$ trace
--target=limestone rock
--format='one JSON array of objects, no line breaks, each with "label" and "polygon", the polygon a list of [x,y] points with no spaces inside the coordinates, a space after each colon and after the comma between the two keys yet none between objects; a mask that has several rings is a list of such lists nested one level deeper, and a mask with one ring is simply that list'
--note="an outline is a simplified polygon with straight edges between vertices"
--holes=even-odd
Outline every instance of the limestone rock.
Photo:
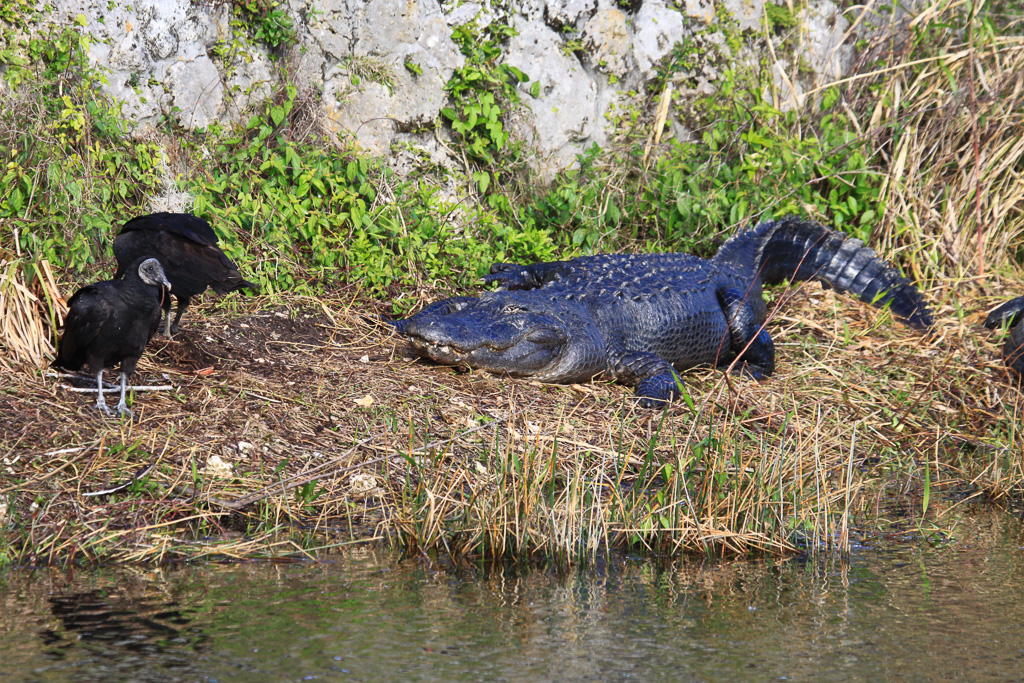
[{"label": "limestone rock", "polygon": [[335,62],[323,73],[325,113],[338,133],[351,133],[365,150],[378,154],[386,153],[397,133],[431,124],[445,104],[444,85],[464,59],[451,39],[451,31],[436,0],[372,0],[349,4],[356,6],[348,13],[334,11],[312,31],[328,63]]},{"label": "limestone rock", "polygon": [[796,15],[804,22],[806,29],[808,61],[816,76],[818,83],[822,83],[837,80],[849,69],[853,58],[853,47],[843,40],[850,23],[841,13],[835,3],[830,0],[819,0],[814,4],[808,6]]},{"label": "limestone rock", "polygon": [[[593,80],[588,76],[574,56],[567,55],[560,49],[561,37],[547,26],[523,21],[515,26],[520,33],[509,41],[506,58],[507,63],[520,69],[529,76],[530,82],[521,84],[523,101],[530,111],[528,128],[532,129],[535,145],[540,157],[550,159],[551,165],[542,164],[537,168],[543,176],[550,175],[554,170],[571,166],[579,149],[579,143],[587,143],[597,127],[597,89]],[[540,97],[532,98],[528,92],[532,81],[540,81]]]},{"label": "limestone rock", "polygon": [[557,29],[569,26],[575,26],[577,22],[593,13],[597,6],[597,0],[546,0],[545,22],[551,27]]},{"label": "limestone rock", "polygon": [[633,52],[641,74],[646,78],[654,74],[654,67],[660,59],[670,53],[676,44],[680,42],[684,35],[682,14],[678,11],[653,0],[649,0],[641,5],[634,22],[636,27],[634,37]]},{"label": "limestone rock", "polygon": [[271,96],[275,80],[274,72],[270,58],[266,53],[257,51],[247,55],[247,60],[238,59],[234,63],[235,68],[231,72],[225,83],[225,109],[230,119],[236,121],[244,121],[250,111]]},{"label": "limestone rock", "polygon": [[461,26],[472,21],[476,22],[478,26],[486,26],[499,18],[495,8],[489,3],[485,4],[478,2],[461,2],[461,0],[444,0],[441,7],[445,13],[447,23],[451,27]]},{"label": "limestone rock", "polygon": [[764,15],[764,0],[720,0],[725,8],[738,23],[741,30],[758,30],[761,28]]},{"label": "limestone rock", "polygon": [[54,21],[70,25],[78,15],[86,19],[86,30],[93,38],[90,48],[90,60],[108,70],[105,91],[123,104],[123,112],[136,121],[141,133],[156,125],[160,115],[170,115],[177,106],[179,122],[188,127],[201,127],[220,119],[223,114],[223,83],[218,69],[208,55],[218,36],[216,14],[224,11],[214,6],[193,4],[190,0],[138,0],[133,3],[109,3],[98,0],[59,0],[54,7]]},{"label": "limestone rock", "polygon": [[626,14],[617,9],[607,9],[598,12],[586,22],[583,31],[584,39],[589,51],[589,57],[593,66],[600,72],[622,78],[630,68],[631,43]]},{"label": "limestone rock", "polygon": [[584,19],[596,9],[598,4],[597,0],[522,0],[514,6],[516,11],[529,22],[545,23],[552,28],[558,30],[568,26],[574,26],[580,19]]},{"label": "limestone rock", "polygon": [[224,88],[219,71],[208,56],[202,55],[190,60],[181,60],[172,64],[167,68],[165,83],[170,93],[172,105],[177,109],[176,115],[183,126],[187,128],[198,128],[205,127],[218,120],[222,105]]},{"label": "limestone rock", "polygon": [[684,10],[685,13],[688,17],[699,20],[706,24],[710,24],[713,20],[715,16],[715,11],[714,0],[686,0]]}]

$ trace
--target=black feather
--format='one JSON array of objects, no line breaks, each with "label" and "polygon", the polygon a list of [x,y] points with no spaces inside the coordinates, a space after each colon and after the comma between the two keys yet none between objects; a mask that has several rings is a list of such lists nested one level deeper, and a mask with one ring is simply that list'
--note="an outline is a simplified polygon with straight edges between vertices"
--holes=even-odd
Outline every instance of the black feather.
[{"label": "black feather", "polygon": [[170,319],[171,299],[164,301],[168,336],[177,331],[179,322],[192,297],[199,295],[209,287],[221,295],[241,289],[259,290],[256,284],[243,279],[237,267],[217,245],[218,239],[208,222],[190,214],[178,213],[157,213],[137,217],[127,222],[113,244],[118,267],[115,277],[120,278],[126,266],[141,257],[154,257],[160,261],[171,284],[171,293],[179,301],[173,324]]}]

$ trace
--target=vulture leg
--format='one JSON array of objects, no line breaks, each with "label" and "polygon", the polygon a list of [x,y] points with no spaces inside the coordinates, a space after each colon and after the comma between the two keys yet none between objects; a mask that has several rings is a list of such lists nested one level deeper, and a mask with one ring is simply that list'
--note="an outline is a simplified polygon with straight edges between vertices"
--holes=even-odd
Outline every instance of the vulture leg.
[{"label": "vulture leg", "polygon": [[161,306],[163,310],[165,318],[165,335],[169,340],[172,335],[171,310],[171,298],[170,293],[165,290],[162,293],[162,301]]},{"label": "vulture leg", "polygon": [[168,310],[168,315],[169,331],[167,336],[170,337],[171,333],[176,333],[179,328],[179,323],[185,309],[190,304],[190,297],[177,296],[177,303],[176,314],[173,323],[170,323],[169,312]]},{"label": "vulture leg", "polygon": [[96,374],[98,390],[98,399],[95,407],[103,412],[108,415],[112,414],[105,401],[104,395],[102,378],[103,372],[101,368]]},{"label": "vulture leg", "polygon": [[120,400],[116,408],[119,415],[131,418],[133,415],[131,410],[127,407],[126,400],[126,395],[127,375],[123,370],[120,374],[121,386]]}]

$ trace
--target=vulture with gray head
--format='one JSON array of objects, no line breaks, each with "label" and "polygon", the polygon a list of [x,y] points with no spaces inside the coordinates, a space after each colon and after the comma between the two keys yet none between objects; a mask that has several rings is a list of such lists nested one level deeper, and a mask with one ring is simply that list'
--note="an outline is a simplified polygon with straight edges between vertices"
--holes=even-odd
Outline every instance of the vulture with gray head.
[{"label": "vulture with gray head", "polygon": [[211,287],[220,295],[244,288],[258,290],[258,285],[243,279],[238,269],[217,245],[218,239],[208,222],[190,214],[165,212],[139,216],[127,222],[113,244],[118,267],[115,277],[120,278],[128,264],[141,257],[153,257],[159,260],[171,285],[170,293],[174,295],[178,302],[176,314],[172,324],[170,316],[171,303],[169,298],[164,301],[166,320],[165,334],[169,337],[178,330],[178,324],[191,299]]},{"label": "vulture with gray head", "polygon": [[102,370],[120,364],[121,393],[116,413],[131,417],[125,398],[127,377],[133,373],[147,343],[159,326],[161,314],[161,300],[168,297],[164,289],[171,286],[159,261],[153,258],[138,258],[127,267],[122,279],[103,281],[88,285],[78,290],[68,302],[69,310],[53,367],[76,371],[87,365],[96,378],[98,389],[97,409],[111,414],[103,397]]}]

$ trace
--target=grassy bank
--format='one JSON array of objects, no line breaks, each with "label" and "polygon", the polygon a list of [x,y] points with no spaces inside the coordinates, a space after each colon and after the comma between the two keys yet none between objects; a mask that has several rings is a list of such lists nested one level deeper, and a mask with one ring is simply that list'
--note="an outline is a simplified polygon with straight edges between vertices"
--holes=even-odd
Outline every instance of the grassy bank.
[{"label": "grassy bank", "polygon": [[[51,564],[89,560],[143,561],[313,553],[319,548],[378,539],[417,553],[579,560],[612,548],[638,552],[731,554],[842,550],[868,528],[942,536],[949,502],[938,509],[930,499],[1010,501],[1021,494],[1023,394],[1008,382],[992,341],[973,315],[960,324],[946,323],[929,343],[866,306],[808,287],[786,293],[775,320],[780,369],[763,384],[707,370],[687,373],[690,396],[664,413],[635,409],[628,389],[615,385],[552,386],[430,366],[407,355],[389,329],[364,321],[367,300],[279,296],[207,308],[172,343],[157,339],[142,363],[138,383],[166,388],[135,393],[136,423],[117,423],[94,411],[92,393],[71,393],[71,378],[4,373],[2,400],[6,561]],[[893,521],[877,517],[895,508],[903,512]]]},{"label": "grassy bank", "polygon": [[[322,547],[378,540],[415,553],[579,561],[610,548],[653,553],[749,554],[844,550],[868,526],[943,537],[947,505],[936,508],[935,498],[1005,502],[1023,493],[1022,395],[998,360],[998,340],[979,326],[986,309],[1019,293],[1024,230],[1023,39],[992,18],[955,3],[935,8],[861,47],[856,68],[845,80],[820,89],[799,111],[779,112],[769,83],[757,72],[729,74],[722,97],[695,103],[674,99],[668,83],[688,54],[671,54],[639,109],[621,122],[613,145],[581,156],[581,167],[537,188],[524,165],[525,149],[451,129],[451,144],[468,146],[464,174],[420,161],[414,181],[336,142],[322,125],[312,95],[286,87],[237,130],[180,131],[169,125],[143,141],[129,136],[116,106],[99,95],[77,31],[61,28],[45,42],[17,41],[11,31],[24,14],[5,16],[5,40],[25,49],[25,63],[8,62],[0,102],[3,345],[0,404],[0,563],[126,562],[311,553]],[[937,312],[938,330],[925,340],[878,312],[809,285],[770,291],[778,373],[762,384],[705,369],[686,374],[690,395],[665,412],[637,411],[626,388],[613,385],[553,386],[444,369],[417,361],[375,316],[405,312],[452,291],[474,291],[474,279],[493,261],[546,259],[607,250],[691,250],[709,254],[717,241],[761,217],[792,212],[812,216],[861,237],[919,281]],[[139,371],[134,404],[136,424],[102,418],[72,380],[44,369],[64,299],[79,285],[111,274],[110,241],[126,217],[146,212],[152,198],[181,195],[222,234],[226,252],[263,286],[264,297],[208,300],[187,316],[176,340],[154,339]],[[695,132],[696,141],[655,143],[663,96]],[[477,57],[487,92],[507,109],[516,106],[487,51]]]}]

